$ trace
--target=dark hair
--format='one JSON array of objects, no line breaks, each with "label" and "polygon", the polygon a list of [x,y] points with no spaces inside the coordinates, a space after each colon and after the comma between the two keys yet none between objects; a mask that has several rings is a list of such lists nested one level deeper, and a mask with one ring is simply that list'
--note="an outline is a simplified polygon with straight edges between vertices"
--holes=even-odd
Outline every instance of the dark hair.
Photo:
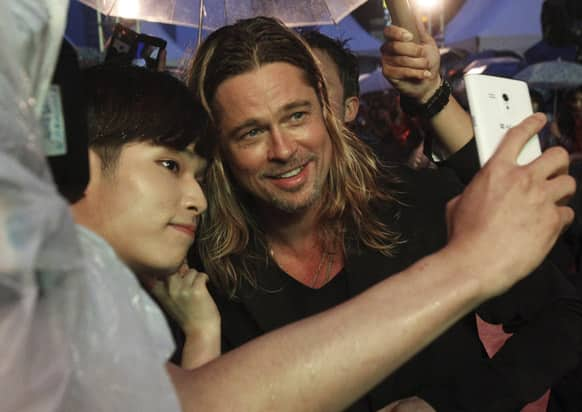
[{"label": "dark hair", "polygon": [[359,69],[357,57],[351,51],[347,46],[349,39],[341,40],[332,38],[316,30],[303,30],[299,32],[303,38],[311,48],[322,50],[329,55],[337,67],[339,73],[343,88],[344,99],[351,97],[359,97]]},{"label": "dark hair", "polygon": [[582,86],[577,86],[579,87],[567,90],[562,97],[556,115],[557,124],[561,134],[572,140],[574,143],[576,132],[576,122],[569,106],[571,102],[575,97],[577,93],[582,93]]},{"label": "dark hair", "polygon": [[[178,150],[183,150],[192,143],[196,143],[204,128],[204,117],[200,114],[202,110],[184,84],[179,80],[168,73],[154,71],[132,66],[99,65],[83,71],[83,78],[88,117],[88,137],[89,147],[96,152],[102,161],[104,170],[110,170],[114,168],[122,147],[130,142],[148,142]],[[207,158],[210,151],[209,147],[196,144],[196,152]]]},{"label": "dark hair", "polygon": [[538,112],[546,113],[545,100],[543,94],[539,91],[534,89],[530,89],[529,91],[531,100],[533,104],[535,102],[538,106]]}]

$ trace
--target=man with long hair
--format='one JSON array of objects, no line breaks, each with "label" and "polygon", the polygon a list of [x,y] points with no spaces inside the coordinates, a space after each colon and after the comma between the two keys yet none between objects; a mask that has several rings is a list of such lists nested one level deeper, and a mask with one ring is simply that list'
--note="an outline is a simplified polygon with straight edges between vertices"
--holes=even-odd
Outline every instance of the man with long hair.
[{"label": "man with long hair", "polygon": [[[217,30],[201,45],[190,67],[187,82],[208,115],[209,125],[205,138],[217,142],[217,149],[207,175],[208,212],[202,219],[197,250],[207,273],[221,290],[216,297],[222,316],[224,349],[231,349],[267,332],[338,305],[389,276],[409,267],[414,272],[426,256],[448,256],[426,272],[427,279],[462,262],[459,276],[467,270],[476,270],[506,259],[505,235],[486,226],[480,226],[482,236],[492,235],[486,243],[465,243],[457,250],[447,239],[463,226],[447,229],[445,214],[447,201],[460,192],[460,188],[444,184],[437,174],[388,170],[379,165],[371,149],[350,133],[332,111],[324,78],[310,49],[299,36],[275,20],[267,18],[253,18]],[[389,381],[354,404],[350,410],[373,410],[399,398],[415,395],[432,384],[452,380],[456,369],[446,370],[451,359],[467,368],[480,362],[482,355],[472,315],[464,318],[412,361],[414,366],[400,372],[401,379]],[[517,169],[513,159],[503,167],[511,166],[512,171],[499,176],[500,168],[495,172],[495,183],[477,189],[485,202],[505,183],[509,192],[517,189],[526,169]],[[475,207],[469,227],[488,218],[479,207]],[[478,175],[473,185],[479,185],[495,166],[495,162]],[[340,334],[357,334],[363,331],[337,329]],[[508,273],[518,269],[516,265],[503,266]],[[564,153],[558,150],[551,155],[563,157]],[[376,339],[367,333],[361,340]],[[486,256],[493,245],[494,255]],[[413,294],[420,292],[413,288],[407,292]],[[313,359],[317,364],[327,359]],[[540,120],[538,115],[527,122]]]}]

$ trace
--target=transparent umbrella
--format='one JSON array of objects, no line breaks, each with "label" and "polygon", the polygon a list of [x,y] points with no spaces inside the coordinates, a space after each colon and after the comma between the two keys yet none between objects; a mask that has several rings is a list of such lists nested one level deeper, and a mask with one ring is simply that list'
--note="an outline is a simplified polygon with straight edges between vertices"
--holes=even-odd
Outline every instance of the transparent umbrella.
[{"label": "transparent umbrella", "polygon": [[555,90],[573,88],[582,85],[582,64],[557,60],[555,61],[550,61],[534,64],[527,67],[515,75],[514,78],[527,82],[532,87]]},{"label": "transparent umbrella", "polygon": [[559,60],[548,61],[530,65],[515,75],[513,78],[527,82],[530,88],[536,88],[550,90],[554,91],[553,106],[553,112],[555,116],[557,110],[558,96],[557,90],[574,88],[582,85],[582,65],[577,63],[570,62]]},{"label": "transparent umbrella", "polygon": [[77,0],[106,15],[132,19],[204,28],[214,30],[224,25],[233,23],[240,19],[261,15],[277,17],[291,27],[315,25],[335,24],[367,0],[207,0]]}]

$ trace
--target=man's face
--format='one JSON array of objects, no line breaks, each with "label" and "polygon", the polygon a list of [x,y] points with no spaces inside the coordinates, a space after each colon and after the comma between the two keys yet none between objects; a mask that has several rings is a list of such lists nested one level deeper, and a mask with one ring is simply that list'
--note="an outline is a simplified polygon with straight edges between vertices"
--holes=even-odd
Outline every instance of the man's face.
[{"label": "man's face", "polygon": [[345,108],[343,84],[342,84],[338,67],[328,53],[321,49],[313,48],[312,50],[321,64],[321,69],[325,77],[332,111],[338,119],[345,120]]},{"label": "man's face", "polygon": [[225,81],[218,87],[214,101],[219,112],[220,140],[224,158],[238,183],[264,205],[292,213],[303,210],[315,204],[320,197],[323,185],[328,175],[332,153],[331,141],[323,120],[322,110],[315,91],[306,81],[302,70],[290,64],[278,62],[265,65],[256,70],[236,76]]},{"label": "man's face", "polygon": [[114,170],[106,174],[101,171],[100,160],[94,152],[90,152],[91,168],[91,179],[82,202],[90,213],[89,221],[84,224],[107,240],[122,260],[139,276],[160,276],[174,273],[184,260],[188,249],[194,240],[198,217],[207,207],[206,199],[197,180],[202,178],[207,162],[193,152],[193,146],[183,151],[177,151],[148,143],[131,143],[123,147]]}]

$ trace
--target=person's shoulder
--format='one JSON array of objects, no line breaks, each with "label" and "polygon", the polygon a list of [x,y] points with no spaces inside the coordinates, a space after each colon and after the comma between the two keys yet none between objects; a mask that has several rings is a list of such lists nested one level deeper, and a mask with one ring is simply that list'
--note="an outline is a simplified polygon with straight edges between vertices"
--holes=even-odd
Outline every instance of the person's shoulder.
[{"label": "person's shoulder", "polygon": [[394,168],[392,172],[398,182],[395,185],[397,196],[404,204],[409,204],[418,207],[426,205],[444,204],[461,192],[463,187],[459,180],[451,169],[443,168],[431,168],[415,169],[405,166],[399,166]]},{"label": "person's shoulder", "polygon": [[107,241],[91,230],[81,225],[76,224],[77,236],[87,264],[104,269],[109,268],[109,272],[114,268],[122,272],[127,272],[133,278],[133,274],[119,258]]},{"label": "person's shoulder", "polygon": [[402,166],[392,168],[393,180],[397,181],[391,184],[389,189],[396,200],[388,207],[383,207],[381,216],[384,222],[389,225],[391,229],[401,234],[403,240],[407,242],[406,247],[410,252],[427,250],[432,251],[442,246],[446,239],[446,208],[447,202],[459,193],[460,185],[452,176],[442,170],[426,169],[418,170]]}]

